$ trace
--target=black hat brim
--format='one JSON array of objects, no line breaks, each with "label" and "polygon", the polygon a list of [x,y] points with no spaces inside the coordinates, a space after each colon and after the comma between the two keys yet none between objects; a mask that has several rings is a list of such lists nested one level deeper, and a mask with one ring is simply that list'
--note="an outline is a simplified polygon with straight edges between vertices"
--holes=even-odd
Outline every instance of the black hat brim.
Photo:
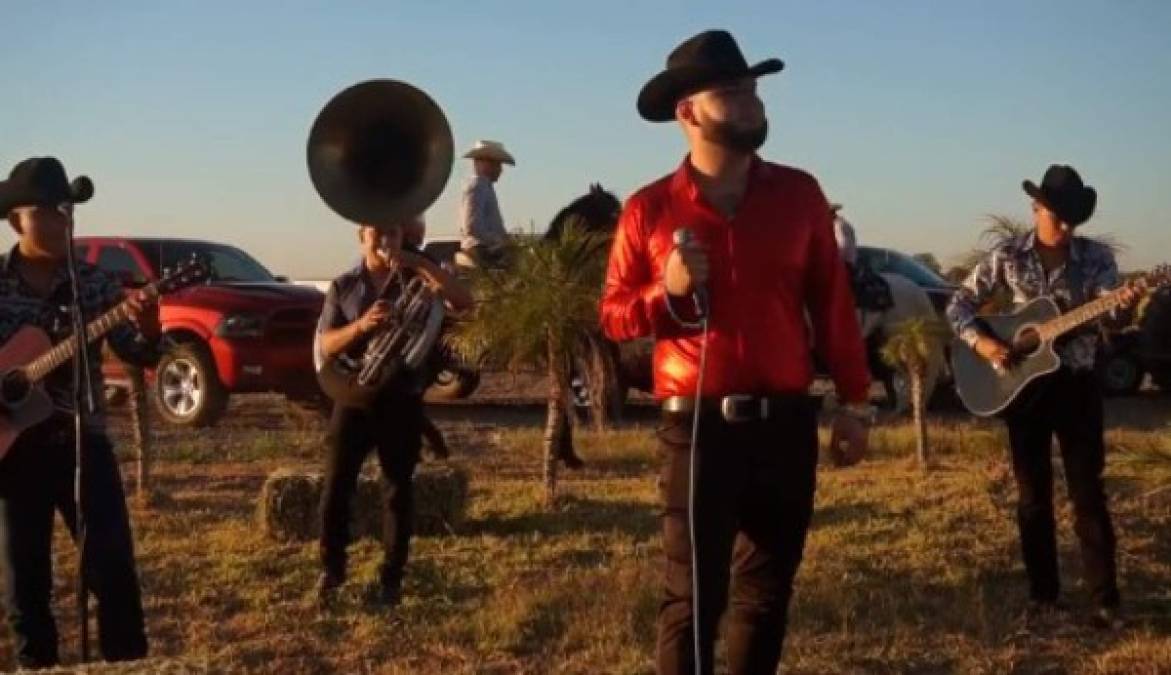
[{"label": "black hat brim", "polygon": [[1080,193],[1073,198],[1062,203],[1044,191],[1041,187],[1029,180],[1024,180],[1021,185],[1024,192],[1057,215],[1060,220],[1071,227],[1076,227],[1088,221],[1096,209],[1096,191],[1091,187],[1083,187]]},{"label": "black hat brim", "polygon": [[47,192],[27,184],[20,184],[12,180],[0,181],[0,218],[5,217],[15,208],[30,206],[56,206],[62,203],[82,204],[92,198],[93,190],[92,184],[86,176],[79,176],[69,183]]},{"label": "black hat brim", "polygon": [[649,122],[666,122],[674,119],[676,103],[685,96],[715,83],[747,77],[759,77],[779,72],[784,68],[784,64],[779,58],[766,60],[744,69],[715,68],[706,66],[691,66],[667,69],[657,74],[646,83],[639,94],[637,104],[639,114]]}]

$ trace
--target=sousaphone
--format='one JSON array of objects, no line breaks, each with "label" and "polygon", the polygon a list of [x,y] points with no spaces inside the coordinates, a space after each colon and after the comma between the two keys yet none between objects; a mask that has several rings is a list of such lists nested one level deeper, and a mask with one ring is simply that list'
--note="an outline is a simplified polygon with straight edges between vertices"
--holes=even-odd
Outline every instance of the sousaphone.
[{"label": "sousaphone", "polygon": [[[311,181],[324,202],[340,216],[356,224],[374,225],[406,222],[423,213],[439,197],[451,174],[454,149],[453,139],[447,119],[435,101],[418,88],[401,81],[382,79],[358,83],[336,94],[319,113],[312,126],[307,145],[307,162]],[[418,369],[430,353],[442,329],[445,312],[443,300],[417,276],[405,284],[400,269],[387,282],[382,295],[397,287],[406,289],[392,300],[391,319],[371,337],[361,358],[351,358],[343,354],[324,358],[315,339],[314,354],[318,379],[327,396],[347,406],[368,407],[401,371]]]}]

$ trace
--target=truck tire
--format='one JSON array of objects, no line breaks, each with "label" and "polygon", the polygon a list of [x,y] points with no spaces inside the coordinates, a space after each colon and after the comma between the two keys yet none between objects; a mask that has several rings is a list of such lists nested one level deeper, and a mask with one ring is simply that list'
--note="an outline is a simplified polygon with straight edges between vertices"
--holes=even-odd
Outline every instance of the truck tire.
[{"label": "truck tire", "polygon": [[1136,355],[1127,350],[1109,351],[1100,357],[1097,367],[1097,373],[1100,385],[1104,394],[1110,396],[1127,396],[1135,394],[1139,389],[1144,378],[1145,373],[1142,365]]},{"label": "truck tire", "polygon": [[[591,421],[599,427],[608,427],[621,420],[630,387],[623,381],[618,362],[619,357],[617,345],[602,338],[596,337],[585,341],[584,352],[575,357],[570,375],[569,404],[577,420],[583,423]],[[593,399],[598,391],[608,392],[603,409]]]},{"label": "truck tire", "polygon": [[433,384],[428,388],[427,393],[428,398],[439,400],[453,400],[467,398],[477,389],[480,382],[480,374],[478,370],[471,368],[459,366],[449,366],[438,372]]},{"label": "truck tire", "polygon": [[205,427],[214,425],[226,411],[229,395],[219,378],[214,361],[206,346],[200,342],[184,342],[175,345],[165,352],[157,367],[154,390],[156,406],[164,420],[177,426]]}]

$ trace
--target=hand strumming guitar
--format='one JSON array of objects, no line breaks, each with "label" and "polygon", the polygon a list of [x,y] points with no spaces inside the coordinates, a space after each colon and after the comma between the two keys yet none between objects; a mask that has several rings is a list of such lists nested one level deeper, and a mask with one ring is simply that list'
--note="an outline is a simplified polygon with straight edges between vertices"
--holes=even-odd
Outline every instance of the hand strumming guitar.
[{"label": "hand strumming guitar", "polygon": [[989,361],[996,369],[1002,369],[1008,366],[1011,354],[1009,348],[1002,342],[999,339],[986,336],[980,336],[974,346],[974,350],[982,357]]}]

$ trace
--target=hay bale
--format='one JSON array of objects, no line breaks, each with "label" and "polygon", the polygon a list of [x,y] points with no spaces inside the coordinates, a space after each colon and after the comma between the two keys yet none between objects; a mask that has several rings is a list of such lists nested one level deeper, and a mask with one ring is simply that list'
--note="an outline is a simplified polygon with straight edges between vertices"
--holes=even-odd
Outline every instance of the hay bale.
[{"label": "hay bale", "polygon": [[[257,517],[266,536],[279,541],[306,541],[318,538],[320,533],[320,502],[323,485],[323,474],[281,467],[273,472],[264,483],[258,502]],[[415,474],[415,532],[422,535],[442,535],[454,530],[462,520],[468,497],[468,480],[465,472],[452,465],[420,465]],[[363,537],[380,538],[382,529],[383,480],[371,462],[360,475],[352,504],[351,536],[355,539]]]},{"label": "hay bale", "polygon": [[322,489],[322,475],[286,468],[280,468],[271,473],[262,487],[257,512],[261,527],[268,537],[281,541],[302,541],[318,538],[320,530],[319,506]]}]

